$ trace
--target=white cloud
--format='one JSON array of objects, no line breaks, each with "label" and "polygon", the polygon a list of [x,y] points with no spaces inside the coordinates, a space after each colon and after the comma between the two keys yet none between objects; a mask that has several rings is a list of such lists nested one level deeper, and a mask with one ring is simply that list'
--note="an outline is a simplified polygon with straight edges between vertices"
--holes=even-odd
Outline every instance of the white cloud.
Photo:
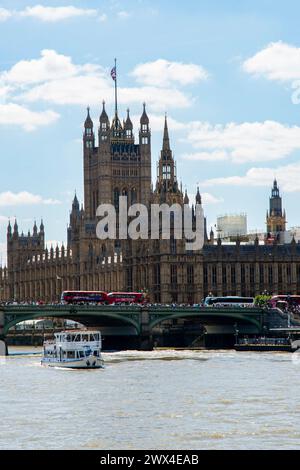
[{"label": "white cloud", "polygon": [[12,12],[6,9],[2,8],[0,8],[0,22],[3,22],[10,18],[12,16]]},{"label": "white cloud", "polygon": [[97,16],[98,12],[94,9],[86,9],[78,8],[73,6],[51,7],[41,5],[37,5],[32,7],[27,7],[21,12],[19,14],[24,17],[32,17],[45,22],[56,22],[65,20],[70,18],[87,16],[89,17],[93,16]]},{"label": "white cloud", "polygon": [[225,151],[220,150],[222,151],[202,152],[193,153],[185,154],[181,157],[186,160],[197,161],[207,161],[216,162],[223,161],[228,159],[228,153]]},{"label": "white cloud", "polygon": [[300,162],[299,162],[276,168],[250,168],[244,176],[236,176],[215,178],[207,180],[201,183],[203,187],[213,187],[219,185],[242,187],[265,187],[271,185],[275,175],[279,175],[278,179],[281,189],[286,192],[300,192]]},{"label": "white cloud", "polygon": [[[156,114],[148,113],[148,115],[150,123],[150,127],[152,132],[158,132],[162,133],[164,128],[165,115],[163,114],[160,115]],[[188,124],[187,124],[180,122],[169,116],[168,117],[168,129],[171,131],[180,131],[185,130],[188,128]],[[140,126],[140,115],[135,115],[131,117],[131,119],[134,125],[134,128],[138,129]]]},{"label": "white cloud", "polygon": [[57,80],[75,76],[81,73],[94,73],[101,69],[100,67],[92,64],[87,64],[83,66],[79,66],[72,63],[72,59],[68,56],[57,53],[55,50],[45,49],[41,51],[41,57],[37,59],[27,60],[22,60],[15,64],[9,71],[3,72],[0,76],[1,82],[14,86],[21,85],[29,85],[47,81]]},{"label": "white cloud", "polygon": [[[109,71],[98,65],[88,63],[81,65],[73,64],[71,57],[60,54],[53,50],[43,49],[38,59],[22,60],[14,65],[11,69],[0,74],[0,88],[6,96],[10,94],[16,100],[31,102],[47,101],[56,105],[74,105],[98,104],[98,97],[105,97],[108,104],[114,103],[114,95],[113,84]],[[155,86],[134,86],[125,88],[119,87],[119,103],[127,105],[131,103],[140,105],[144,100],[153,111],[161,111],[170,108],[185,108],[191,105],[192,99],[176,88],[163,88]]]},{"label": "white cloud", "polygon": [[117,16],[121,19],[128,19],[131,15],[132,14],[127,11],[119,11],[117,14]]},{"label": "white cloud", "polygon": [[27,191],[22,191],[18,193],[14,193],[10,191],[0,193],[0,206],[4,207],[7,206],[31,205],[37,205],[41,204],[50,205],[55,205],[60,204],[60,201],[53,199],[45,199],[39,195],[35,195]]},{"label": "white cloud", "polygon": [[202,203],[205,205],[210,205],[223,203],[225,201],[221,198],[218,198],[215,196],[209,193],[202,193],[201,195],[202,199]]},{"label": "white cloud", "polygon": [[201,80],[206,80],[209,76],[207,71],[201,66],[194,64],[187,64],[176,62],[171,62],[163,59],[159,59],[155,61],[137,65],[131,74],[140,83],[151,86],[163,87],[167,87],[173,84],[187,85],[195,83]]},{"label": "white cloud", "polygon": [[231,160],[235,163],[260,162],[285,158],[295,151],[300,149],[300,127],[286,125],[273,121],[267,121],[263,122],[255,122],[251,123],[247,122],[239,124],[235,123],[231,123],[224,125],[213,125],[209,123],[197,122],[191,123],[191,129],[186,140],[196,149],[200,149],[199,153],[185,155],[185,158],[192,160],[201,160],[218,161],[227,159]]},{"label": "white cloud", "polygon": [[259,77],[263,77],[269,80],[282,81],[280,82],[292,81],[300,79],[300,49],[292,45],[280,41],[271,43],[252,57],[247,60],[243,63],[243,69],[248,73]]},{"label": "white cloud", "polygon": [[59,114],[49,110],[41,112],[36,112],[32,111],[25,107],[14,103],[7,104],[0,104],[0,125],[17,125],[22,127],[26,131],[34,131],[39,127],[51,124],[55,122],[59,119]]}]

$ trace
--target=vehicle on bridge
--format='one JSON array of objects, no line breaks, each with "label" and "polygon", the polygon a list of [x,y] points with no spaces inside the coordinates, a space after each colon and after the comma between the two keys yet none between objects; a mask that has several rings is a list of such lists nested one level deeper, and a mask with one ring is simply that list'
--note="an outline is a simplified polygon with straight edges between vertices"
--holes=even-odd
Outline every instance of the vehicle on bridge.
[{"label": "vehicle on bridge", "polygon": [[147,296],[143,293],[117,292],[113,292],[108,294],[107,295],[108,301],[110,305],[123,304],[143,304],[148,303],[148,301]]},{"label": "vehicle on bridge", "polygon": [[61,302],[64,304],[87,304],[91,303],[96,304],[108,304],[108,300],[107,293],[102,291],[64,291],[61,296]]},{"label": "vehicle on bridge", "polygon": [[233,307],[253,307],[255,303],[255,299],[252,297],[248,297],[228,296],[226,297],[207,297],[204,302],[204,306],[207,307],[228,307],[226,306]]},{"label": "vehicle on bridge", "polygon": [[79,369],[98,369],[104,367],[104,362],[101,356],[101,334],[99,331],[79,330],[59,332],[54,335],[55,340],[44,342],[44,352],[41,364],[46,366]]},{"label": "vehicle on bridge", "polygon": [[298,295],[276,295],[271,298],[268,302],[268,306],[271,308],[280,308],[284,310],[286,308],[288,309],[294,307],[300,307],[300,296]]}]

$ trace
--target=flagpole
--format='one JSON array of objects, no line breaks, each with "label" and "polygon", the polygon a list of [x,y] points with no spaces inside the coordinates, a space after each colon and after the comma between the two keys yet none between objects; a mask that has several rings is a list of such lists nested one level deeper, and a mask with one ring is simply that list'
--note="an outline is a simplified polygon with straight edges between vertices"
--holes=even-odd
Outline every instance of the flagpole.
[{"label": "flagpole", "polygon": [[117,93],[117,60],[115,57],[115,70],[116,74],[115,83],[115,113],[116,119],[118,114],[118,110]]}]

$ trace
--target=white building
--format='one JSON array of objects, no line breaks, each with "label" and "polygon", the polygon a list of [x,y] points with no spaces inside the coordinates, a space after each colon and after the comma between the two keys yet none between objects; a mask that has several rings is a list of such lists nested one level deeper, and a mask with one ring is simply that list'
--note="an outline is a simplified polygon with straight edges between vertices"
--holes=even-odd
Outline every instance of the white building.
[{"label": "white building", "polygon": [[247,214],[237,214],[235,215],[224,215],[217,218],[217,232],[218,236],[222,239],[227,239],[239,237],[243,237],[247,235]]}]

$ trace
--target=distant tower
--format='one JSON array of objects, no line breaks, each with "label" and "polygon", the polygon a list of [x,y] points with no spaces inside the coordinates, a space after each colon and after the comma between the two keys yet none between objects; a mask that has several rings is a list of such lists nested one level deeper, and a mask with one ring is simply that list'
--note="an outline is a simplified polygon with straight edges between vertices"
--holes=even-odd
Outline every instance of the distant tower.
[{"label": "distant tower", "polygon": [[281,233],[286,232],[286,212],[282,210],[282,199],[280,195],[278,184],[276,178],[273,185],[272,192],[270,200],[270,208],[267,214],[267,227],[268,237],[272,236],[276,236],[276,238],[279,238]]}]

